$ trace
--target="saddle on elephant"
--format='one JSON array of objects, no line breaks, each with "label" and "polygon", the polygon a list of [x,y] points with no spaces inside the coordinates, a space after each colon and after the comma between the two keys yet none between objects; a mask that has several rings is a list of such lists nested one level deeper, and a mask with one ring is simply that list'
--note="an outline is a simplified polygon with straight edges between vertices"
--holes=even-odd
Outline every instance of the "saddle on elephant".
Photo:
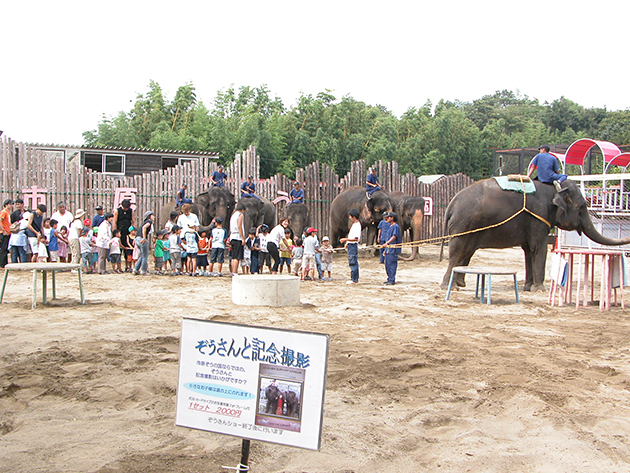
[{"label": "saddle on elephant", "polygon": [[525,175],[509,175],[507,176],[495,176],[494,178],[497,183],[501,189],[509,191],[513,191],[521,193],[529,194],[533,194],[537,191],[532,179]]}]

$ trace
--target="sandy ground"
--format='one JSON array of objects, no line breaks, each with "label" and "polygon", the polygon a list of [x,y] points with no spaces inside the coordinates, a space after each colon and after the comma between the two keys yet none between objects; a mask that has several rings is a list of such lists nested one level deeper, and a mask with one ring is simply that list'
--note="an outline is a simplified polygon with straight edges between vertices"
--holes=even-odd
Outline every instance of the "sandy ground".
[{"label": "sandy ground", "polygon": [[[344,255],[336,256],[334,282],[302,282],[301,308],[240,307],[231,303],[230,278],[205,278],[117,275],[85,276],[87,306],[77,305],[76,275],[58,275],[58,300],[30,311],[31,275],[11,272],[0,321],[0,472],[220,472],[222,465],[235,466],[240,456],[241,439],[174,426],[180,323],[183,316],[247,324],[312,331],[331,334],[322,446],[318,452],[252,441],[251,469],[258,472],[625,472],[630,470],[630,312],[617,307],[606,313],[597,308],[549,307],[546,293],[524,293],[518,305],[508,277],[494,277],[492,307],[475,302],[473,280],[446,303],[439,285],[447,262],[438,262],[438,247],[422,248],[420,261],[400,263],[396,287],[383,287],[384,269],[373,259],[361,258],[361,283],[355,287],[344,284],[349,273]],[[520,249],[480,251],[474,262],[519,270],[519,281],[525,277]]]}]

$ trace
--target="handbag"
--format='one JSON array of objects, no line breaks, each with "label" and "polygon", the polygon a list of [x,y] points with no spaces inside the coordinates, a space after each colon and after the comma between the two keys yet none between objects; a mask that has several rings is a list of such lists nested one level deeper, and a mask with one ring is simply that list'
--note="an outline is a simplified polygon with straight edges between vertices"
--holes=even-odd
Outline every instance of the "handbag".
[{"label": "handbag", "polygon": [[15,222],[10,225],[10,230],[9,228],[10,233],[15,234],[19,233],[20,231],[20,226],[21,220]]}]

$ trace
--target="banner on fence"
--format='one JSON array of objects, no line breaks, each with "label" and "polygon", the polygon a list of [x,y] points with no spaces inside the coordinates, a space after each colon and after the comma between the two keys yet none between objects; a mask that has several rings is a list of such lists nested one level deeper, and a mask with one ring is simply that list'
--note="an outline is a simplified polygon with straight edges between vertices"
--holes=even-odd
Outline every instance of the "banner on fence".
[{"label": "banner on fence", "polygon": [[256,327],[185,318],[182,322],[176,419],[176,425],[245,438],[316,450],[320,448],[329,336],[322,334]]}]

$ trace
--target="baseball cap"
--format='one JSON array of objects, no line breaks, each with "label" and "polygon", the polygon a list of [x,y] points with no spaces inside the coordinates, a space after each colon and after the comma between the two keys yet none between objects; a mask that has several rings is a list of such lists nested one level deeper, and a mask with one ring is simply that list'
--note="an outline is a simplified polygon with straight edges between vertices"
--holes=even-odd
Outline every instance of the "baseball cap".
[{"label": "baseball cap", "polygon": [[319,231],[318,230],[312,227],[310,227],[307,229],[307,233],[309,234],[315,232]]},{"label": "baseball cap", "polygon": [[328,236],[324,236],[322,239],[322,241],[330,241],[329,237]]},{"label": "baseball cap", "polygon": [[103,210],[103,207],[100,205],[99,205],[95,207],[95,210]]}]

